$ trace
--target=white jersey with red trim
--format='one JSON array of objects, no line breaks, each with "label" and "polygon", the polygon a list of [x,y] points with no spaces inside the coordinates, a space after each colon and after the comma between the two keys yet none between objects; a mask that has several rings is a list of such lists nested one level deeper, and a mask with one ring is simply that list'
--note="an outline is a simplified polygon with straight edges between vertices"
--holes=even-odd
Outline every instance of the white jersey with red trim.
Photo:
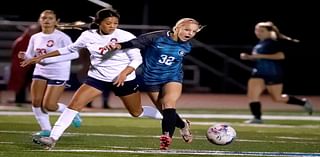
[{"label": "white jersey with red trim", "polygon": [[[96,79],[108,82],[113,82],[116,78],[121,72],[123,70],[128,66],[132,67],[136,69],[142,62],[142,58],[139,49],[130,49],[111,51],[109,53],[105,46],[113,42],[122,42],[130,40],[136,37],[131,33],[120,29],[116,29],[113,33],[106,35],[102,35],[98,33],[98,30],[94,29],[84,31],[74,43],[64,48],[59,49],[59,53],[62,55],[67,54],[71,52],[78,52],[80,48],[87,48],[90,53],[90,58],[91,66],[88,72],[88,76],[92,77]],[[135,72],[128,75],[125,81],[130,81],[136,78]]]},{"label": "white jersey with red trim", "polygon": [[[45,54],[66,46],[73,43],[70,37],[66,34],[61,31],[57,30],[54,30],[54,32],[50,34],[45,34],[42,32],[37,33],[33,35],[30,39],[25,58],[28,59],[37,56]],[[70,60],[51,63],[44,63],[46,62],[36,64],[33,74],[34,75],[38,75],[54,80],[69,80],[71,68],[71,60],[69,59]],[[61,60],[61,58],[66,57],[62,55],[60,56],[49,58],[52,60]]]}]

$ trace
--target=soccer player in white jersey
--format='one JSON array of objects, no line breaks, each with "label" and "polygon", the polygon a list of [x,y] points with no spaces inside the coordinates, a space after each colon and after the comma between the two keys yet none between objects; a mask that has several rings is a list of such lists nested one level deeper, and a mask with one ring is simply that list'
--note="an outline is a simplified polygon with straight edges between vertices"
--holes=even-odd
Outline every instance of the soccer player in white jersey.
[{"label": "soccer player in white jersey", "polygon": [[151,117],[161,119],[162,115],[157,109],[150,106],[141,106],[141,97],[137,87],[139,87],[136,78],[135,70],[142,62],[142,57],[139,49],[118,50],[108,52],[108,50],[105,46],[113,42],[124,42],[136,37],[133,34],[117,28],[119,24],[119,20],[120,16],[116,10],[110,8],[108,9],[103,9],[97,12],[94,23],[98,24],[98,29],[91,29],[83,32],[75,42],[68,46],[35,58],[22,62],[21,66],[37,63],[43,59],[49,57],[67,54],[71,52],[76,52],[81,48],[87,48],[90,53],[91,66],[88,72],[88,77],[86,80],[76,92],[72,98],[67,109],[60,116],[52,130],[50,137],[44,137],[39,140],[47,149],[51,149],[71,123],[73,118],[79,113],[86,104],[92,101],[103,92],[106,88],[110,89],[118,96],[119,96],[126,108],[133,117]]},{"label": "soccer player in white jersey", "polygon": [[[71,54],[49,58],[43,60],[36,65],[33,73],[33,77],[31,86],[32,108],[36,119],[40,126],[41,130],[33,135],[33,141],[37,143],[40,137],[48,137],[52,128],[51,123],[50,125],[49,114],[45,111],[57,111],[62,113],[66,109],[66,105],[58,102],[64,90],[66,83],[69,79],[71,67],[71,60],[78,58],[79,54],[77,53],[71,53]],[[37,56],[42,55],[62,47],[64,47],[72,43],[71,38],[66,34],[61,31],[56,29],[57,23],[58,21],[55,13],[51,10],[46,10],[41,13],[38,21],[41,27],[41,32],[34,34],[30,39],[27,50],[26,52],[19,52],[19,58],[25,59],[29,59]],[[73,121],[73,125],[80,128],[81,120],[78,114]]]}]

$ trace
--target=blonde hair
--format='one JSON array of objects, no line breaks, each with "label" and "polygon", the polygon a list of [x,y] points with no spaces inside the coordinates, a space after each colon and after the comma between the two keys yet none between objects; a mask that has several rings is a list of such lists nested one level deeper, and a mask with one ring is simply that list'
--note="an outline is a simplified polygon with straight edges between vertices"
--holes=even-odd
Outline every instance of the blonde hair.
[{"label": "blonde hair", "polygon": [[178,20],[173,28],[174,33],[178,27],[180,27],[186,23],[193,23],[199,26],[198,30],[196,31],[199,32],[206,26],[204,26],[200,25],[198,21],[192,18],[183,18],[179,20]]}]

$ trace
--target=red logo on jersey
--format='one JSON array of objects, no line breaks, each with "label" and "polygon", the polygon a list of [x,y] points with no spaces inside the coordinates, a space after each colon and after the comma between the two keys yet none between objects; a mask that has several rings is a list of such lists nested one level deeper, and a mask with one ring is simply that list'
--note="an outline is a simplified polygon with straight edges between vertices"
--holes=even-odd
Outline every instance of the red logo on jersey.
[{"label": "red logo on jersey", "polygon": [[54,41],[52,40],[48,40],[46,47],[47,46],[48,47],[52,47],[54,45]]}]

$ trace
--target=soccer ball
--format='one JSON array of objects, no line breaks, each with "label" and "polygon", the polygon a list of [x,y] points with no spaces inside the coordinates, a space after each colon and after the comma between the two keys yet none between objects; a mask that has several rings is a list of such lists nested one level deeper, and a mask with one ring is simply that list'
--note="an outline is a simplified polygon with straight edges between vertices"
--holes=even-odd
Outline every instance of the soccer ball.
[{"label": "soccer ball", "polygon": [[213,125],[208,128],[206,135],[207,140],[212,143],[218,145],[227,145],[233,142],[236,137],[236,132],[234,128],[227,124],[218,123]]}]

